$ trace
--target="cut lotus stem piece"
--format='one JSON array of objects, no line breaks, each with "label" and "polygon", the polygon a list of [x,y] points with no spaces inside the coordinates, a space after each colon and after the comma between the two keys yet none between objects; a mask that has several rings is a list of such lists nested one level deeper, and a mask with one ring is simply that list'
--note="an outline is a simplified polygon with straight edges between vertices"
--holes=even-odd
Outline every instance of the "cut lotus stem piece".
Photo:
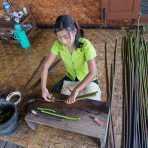
[{"label": "cut lotus stem piece", "polygon": [[76,97],[79,98],[86,98],[90,97],[95,96],[98,91],[97,91],[83,95]]},{"label": "cut lotus stem piece", "polygon": [[41,110],[50,111],[56,113],[56,110],[51,109],[49,108],[39,107],[36,109]]},{"label": "cut lotus stem piece", "polygon": [[60,117],[67,120],[78,121],[80,120],[80,117],[75,117],[62,115],[57,113],[55,113],[48,111],[44,110],[40,110],[41,113],[44,113],[52,116],[59,117]]},{"label": "cut lotus stem piece", "polygon": [[38,114],[36,110],[31,110],[31,113],[35,115],[37,115]]}]

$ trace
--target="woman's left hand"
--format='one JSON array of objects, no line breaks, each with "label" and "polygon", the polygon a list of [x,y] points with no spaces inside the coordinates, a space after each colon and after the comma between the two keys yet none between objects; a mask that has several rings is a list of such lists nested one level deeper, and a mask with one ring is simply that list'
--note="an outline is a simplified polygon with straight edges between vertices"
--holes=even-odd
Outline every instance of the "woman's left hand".
[{"label": "woman's left hand", "polygon": [[71,104],[76,102],[76,98],[78,95],[79,94],[79,90],[78,89],[74,89],[71,94],[65,102],[67,104]]}]

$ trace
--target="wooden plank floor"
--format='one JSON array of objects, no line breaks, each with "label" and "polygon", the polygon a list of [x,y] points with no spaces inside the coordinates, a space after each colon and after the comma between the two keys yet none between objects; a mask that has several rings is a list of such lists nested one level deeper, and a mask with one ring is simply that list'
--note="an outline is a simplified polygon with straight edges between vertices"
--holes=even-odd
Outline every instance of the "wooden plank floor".
[{"label": "wooden plank floor", "polygon": [[2,141],[0,139],[0,148],[25,148],[23,147],[10,142]]}]

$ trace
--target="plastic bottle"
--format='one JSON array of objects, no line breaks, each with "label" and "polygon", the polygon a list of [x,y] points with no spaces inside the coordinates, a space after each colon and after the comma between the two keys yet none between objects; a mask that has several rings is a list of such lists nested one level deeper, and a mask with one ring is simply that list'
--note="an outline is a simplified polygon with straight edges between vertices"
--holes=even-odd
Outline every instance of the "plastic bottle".
[{"label": "plastic bottle", "polygon": [[23,29],[21,25],[21,24],[16,23],[15,25],[14,38],[19,41],[20,44],[22,48],[26,49],[30,47],[30,45],[31,47],[30,42],[25,31]]}]

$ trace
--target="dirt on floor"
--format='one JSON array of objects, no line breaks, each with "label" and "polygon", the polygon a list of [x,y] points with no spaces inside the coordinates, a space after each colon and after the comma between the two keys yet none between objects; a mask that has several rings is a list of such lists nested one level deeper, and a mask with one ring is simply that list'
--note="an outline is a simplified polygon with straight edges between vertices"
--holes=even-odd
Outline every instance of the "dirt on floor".
[{"label": "dirt on floor", "polygon": [[[21,49],[19,45],[10,45],[5,42],[2,44],[0,44],[0,90],[7,89],[12,89],[19,90],[23,91],[23,87],[32,74],[39,64],[43,57],[47,55],[52,44],[55,38],[55,36],[51,30],[40,30],[38,34],[34,39],[32,43],[32,47],[29,49]],[[106,102],[106,83],[104,61],[104,44],[106,40],[107,46],[108,67],[110,70],[110,65],[113,59],[113,53],[115,45],[115,39],[117,39],[117,48],[116,71],[116,75],[114,89],[112,105],[113,122],[115,135],[116,147],[119,148],[121,143],[121,134],[122,112],[122,104],[121,77],[122,68],[121,65],[121,57],[120,53],[121,43],[121,38],[123,34],[123,30],[113,30],[93,29],[84,30],[87,38],[91,40],[95,47],[97,52],[96,62],[97,62],[99,84],[102,91],[102,100]],[[73,133],[67,132],[57,129],[44,126],[40,126],[36,131],[31,131],[22,120],[20,125],[15,135],[8,137],[0,137],[0,139],[9,140],[30,148],[94,148],[98,147],[97,141],[92,138],[85,136]],[[57,81],[64,76],[64,68],[61,62],[55,69],[51,71],[49,75],[48,86],[49,88]],[[41,95],[40,84],[36,88],[30,91],[24,91],[23,94],[28,94]],[[35,78],[34,83],[39,78],[40,74],[39,72]]]}]

